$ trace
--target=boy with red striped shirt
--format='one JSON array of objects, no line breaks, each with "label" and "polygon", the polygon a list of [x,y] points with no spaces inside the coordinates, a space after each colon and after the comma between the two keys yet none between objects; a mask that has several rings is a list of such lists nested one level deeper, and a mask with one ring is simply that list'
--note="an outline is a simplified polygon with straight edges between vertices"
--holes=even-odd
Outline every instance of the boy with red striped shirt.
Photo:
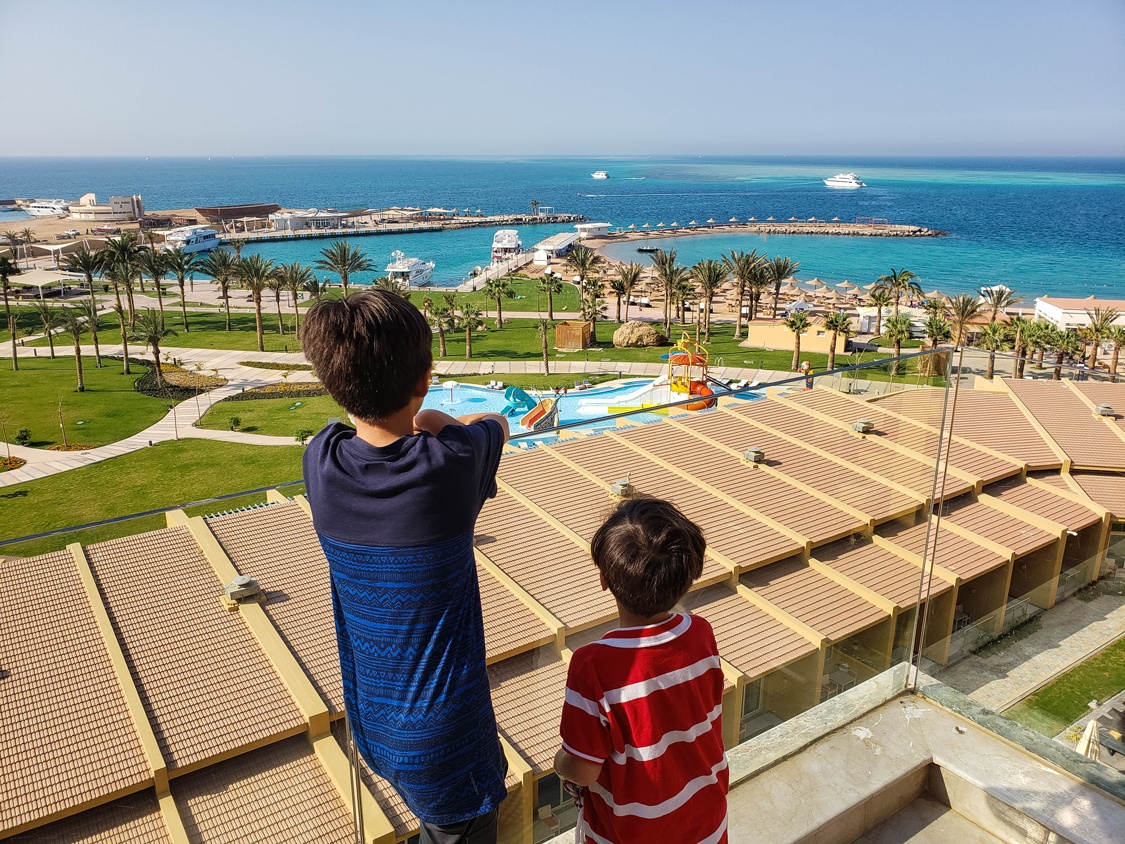
[{"label": "boy with red striped shirt", "polygon": [[592,844],[628,844],[666,840],[678,844],[724,844],[727,840],[726,798],[729,780],[721,730],[723,676],[712,628],[703,618],[671,611],[701,573],[706,545],[701,530],[669,502],[648,498],[630,500],[617,509],[596,533],[590,549],[604,589],[610,589],[618,605],[621,626],[576,651],[570,663],[561,726],[562,747],[554,759],[559,778],[579,786],[581,798],[577,841]]}]

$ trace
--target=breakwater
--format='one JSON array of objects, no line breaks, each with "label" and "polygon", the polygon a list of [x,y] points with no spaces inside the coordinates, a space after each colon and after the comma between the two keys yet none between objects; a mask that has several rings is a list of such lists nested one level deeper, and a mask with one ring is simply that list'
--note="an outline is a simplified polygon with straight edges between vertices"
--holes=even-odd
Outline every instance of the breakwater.
[{"label": "breakwater", "polygon": [[655,227],[648,229],[639,228],[619,229],[597,239],[592,245],[606,245],[616,242],[697,235],[716,234],[794,235],[809,235],[851,237],[918,238],[946,237],[948,232],[920,226],[879,222],[795,221],[767,221],[757,222]]}]

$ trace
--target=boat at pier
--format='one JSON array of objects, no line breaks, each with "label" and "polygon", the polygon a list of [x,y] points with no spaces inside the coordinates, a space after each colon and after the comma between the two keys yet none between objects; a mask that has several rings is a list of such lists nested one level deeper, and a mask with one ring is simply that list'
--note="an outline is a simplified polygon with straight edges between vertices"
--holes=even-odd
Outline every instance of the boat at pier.
[{"label": "boat at pier", "polygon": [[492,245],[491,260],[495,263],[519,255],[522,250],[522,242],[519,238],[517,229],[501,229],[495,233]]},{"label": "boat at pier", "polygon": [[598,170],[591,174],[593,179],[602,180],[609,179],[609,175],[607,171],[603,170]]},{"label": "boat at pier", "polygon": [[393,282],[408,288],[427,285],[432,281],[432,276],[435,263],[431,261],[427,262],[415,257],[408,257],[400,250],[395,250],[392,254],[392,261],[386,267],[389,279]]},{"label": "boat at pier", "polygon": [[164,248],[169,251],[181,249],[186,253],[192,253],[208,251],[218,248],[220,243],[217,230],[203,225],[196,225],[177,228],[169,230],[165,233]]},{"label": "boat at pier", "polygon": [[832,188],[843,189],[858,189],[866,186],[855,173],[841,173],[833,177],[823,180],[825,185]]},{"label": "boat at pier", "polygon": [[642,246],[637,248],[636,252],[651,254],[660,251],[659,247],[651,246]]},{"label": "boat at pier", "polygon": [[66,215],[69,211],[70,202],[60,199],[38,199],[26,205],[22,210],[34,217],[53,217]]}]

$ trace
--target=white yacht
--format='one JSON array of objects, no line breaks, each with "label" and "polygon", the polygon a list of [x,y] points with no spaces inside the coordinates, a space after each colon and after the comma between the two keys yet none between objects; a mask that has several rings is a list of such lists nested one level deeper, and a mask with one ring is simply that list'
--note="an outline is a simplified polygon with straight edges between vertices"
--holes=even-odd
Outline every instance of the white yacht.
[{"label": "white yacht", "polygon": [[70,203],[67,201],[59,199],[37,199],[23,208],[25,212],[34,217],[47,217],[62,216],[68,214]]},{"label": "white yacht", "polygon": [[607,171],[603,170],[598,170],[591,174],[593,179],[602,180],[609,179],[609,175]]},{"label": "white yacht", "polygon": [[414,287],[428,285],[432,280],[432,275],[435,263],[431,261],[427,262],[417,258],[407,258],[401,250],[395,250],[392,254],[392,261],[387,265],[386,270],[390,280],[406,287]]},{"label": "white yacht", "polygon": [[519,238],[517,229],[501,229],[495,233],[492,245],[491,260],[495,262],[502,261],[519,254],[522,250],[522,242]]},{"label": "white yacht", "polygon": [[832,188],[843,189],[854,189],[866,187],[865,183],[861,181],[855,173],[842,173],[824,180],[825,185]]},{"label": "white yacht", "polygon": [[220,243],[216,229],[201,225],[177,228],[167,231],[165,235],[164,248],[169,251],[182,248],[186,253],[209,251],[218,248]]}]

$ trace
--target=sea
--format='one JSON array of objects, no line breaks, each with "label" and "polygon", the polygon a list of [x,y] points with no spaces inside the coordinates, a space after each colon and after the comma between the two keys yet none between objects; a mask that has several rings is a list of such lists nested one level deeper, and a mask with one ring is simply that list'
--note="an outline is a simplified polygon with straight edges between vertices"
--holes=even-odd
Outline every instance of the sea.
[{"label": "sea", "polygon": [[[893,269],[910,268],[924,288],[953,294],[1002,283],[1020,292],[1030,306],[1037,295],[1125,297],[1125,159],[1115,158],[662,157],[548,158],[265,157],[0,158],[0,197],[74,198],[91,191],[101,195],[139,193],[150,210],[271,201],[287,207],[378,208],[403,205],[480,210],[487,214],[530,212],[532,203],[621,227],[695,222],[698,227],[736,219],[878,218],[945,231],[941,238],[885,238],[788,235],[711,234],[646,241],[646,245],[674,248],[685,265],[737,249],[786,256],[800,263],[797,278],[866,284]],[[470,229],[437,233],[355,238],[380,272],[394,250],[435,262],[435,284],[453,286],[488,261],[493,229]],[[257,251],[280,262],[313,262],[326,240],[250,245],[243,254]],[[839,172],[856,172],[869,186],[852,191],[827,188],[822,180]],[[607,253],[622,260],[648,261],[635,242],[610,245]],[[522,227],[525,247],[570,226]],[[14,227],[24,214],[0,211],[0,229]],[[594,170],[608,170],[609,180],[592,180]]]}]

